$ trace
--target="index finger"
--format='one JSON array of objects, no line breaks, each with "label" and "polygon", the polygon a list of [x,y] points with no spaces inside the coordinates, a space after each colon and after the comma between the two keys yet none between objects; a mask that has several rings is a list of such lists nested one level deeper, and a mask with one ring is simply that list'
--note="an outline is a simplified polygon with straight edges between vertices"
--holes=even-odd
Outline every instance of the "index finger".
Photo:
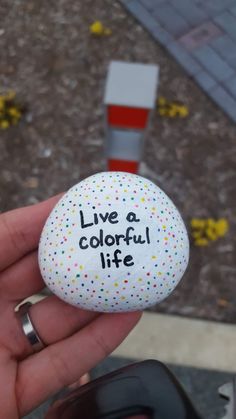
[{"label": "index finger", "polygon": [[57,202],[61,198],[62,194],[60,194],[41,203],[22,208],[9,211],[0,215],[0,271],[2,271],[22,257],[26,254],[37,248],[41,232],[47,217]]}]

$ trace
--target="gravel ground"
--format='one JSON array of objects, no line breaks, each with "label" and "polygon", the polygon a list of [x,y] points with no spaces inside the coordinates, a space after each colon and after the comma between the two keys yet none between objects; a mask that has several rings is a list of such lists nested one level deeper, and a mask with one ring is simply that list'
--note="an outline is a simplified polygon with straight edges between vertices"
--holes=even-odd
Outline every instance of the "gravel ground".
[{"label": "gravel ground", "polygon": [[[173,295],[156,309],[160,311],[229,322],[234,322],[236,313],[235,298],[235,276],[236,268],[233,261],[235,238],[234,230],[236,221],[233,210],[235,202],[235,149],[236,127],[205,95],[163,48],[156,43],[152,39],[122,7],[118,2],[106,0],[74,0],[31,1],[12,0],[11,4],[6,0],[2,0],[0,6],[0,90],[14,89],[21,100],[27,105],[28,113],[18,126],[0,132],[0,207],[2,211],[37,202],[69,187],[80,179],[106,168],[103,153],[103,140],[104,136],[102,99],[108,63],[112,59],[148,63],[158,63],[161,68],[161,79],[159,92],[170,99],[183,101],[190,108],[190,117],[182,120],[162,119],[156,115],[148,137],[140,173],[154,181],[174,200],[188,225],[191,217],[226,217],[230,223],[230,231],[226,237],[206,248],[192,248],[189,268],[182,282]],[[94,38],[89,33],[89,24],[98,19],[112,30],[112,37]]]}]

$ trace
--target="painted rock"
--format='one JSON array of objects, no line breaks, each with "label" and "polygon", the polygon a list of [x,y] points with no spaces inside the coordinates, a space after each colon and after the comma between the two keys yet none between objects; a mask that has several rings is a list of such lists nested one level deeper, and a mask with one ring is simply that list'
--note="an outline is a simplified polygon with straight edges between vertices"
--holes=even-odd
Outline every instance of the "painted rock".
[{"label": "painted rock", "polygon": [[121,172],[104,172],[89,177],[71,188],[61,199],[53,209],[43,229],[39,246],[39,263],[42,276],[47,286],[61,299],[80,308],[102,312],[115,312],[140,310],[158,303],[167,297],[177,285],[184,273],[188,263],[189,253],[189,244],[186,229],[180,214],[172,202],[162,190],[150,181],[137,175]]}]

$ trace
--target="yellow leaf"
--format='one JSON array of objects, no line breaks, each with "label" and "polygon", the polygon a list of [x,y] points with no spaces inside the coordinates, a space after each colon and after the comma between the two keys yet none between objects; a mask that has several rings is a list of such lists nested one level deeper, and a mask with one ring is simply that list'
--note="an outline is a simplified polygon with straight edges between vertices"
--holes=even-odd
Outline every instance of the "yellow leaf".
[{"label": "yellow leaf", "polygon": [[202,219],[192,218],[194,219],[191,219],[190,223],[192,228],[204,229],[203,228],[205,227],[206,223],[206,221]]},{"label": "yellow leaf", "polygon": [[192,237],[196,239],[199,238],[203,237],[202,236],[202,232],[198,230],[199,231],[193,231],[192,233]]},{"label": "yellow leaf", "polygon": [[95,21],[94,23],[90,25],[89,29],[91,34],[100,36],[103,35],[111,35],[112,31],[108,28],[104,27],[104,25],[99,21]]},{"label": "yellow leaf", "polygon": [[215,220],[211,218],[208,218],[206,221],[208,226],[214,228],[215,226]]},{"label": "yellow leaf", "polygon": [[218,235],[214,229],[210,228],[206,228],[206,231],[205,232],[207,236],[207,238],[211,240],[212,241],[213,241],[217,240],[218,236]]},{"label": "yellow leaf", "polygon": [[8,109],[7,112],[7,113],[16,118],[20,118],[21,117],[21,113],[17,108],[13,107],[12,107]]},{"label": "yellow leaf", "polygon": [[0,110],[3,110],[5,106],[5,102],[3,98],[1,96],[0,99]]},{"label": "yellow leaf", "polygon": [[168,116],[172,118],[176,116],[177,114],[177,112],[175,108],[171,108],[173,109],[169,109],[168,114]]},{"label": "yellow leaf", "polygon": [[217,300],[217,304],[221,307],[223,308],[228,306],[229,305],[229,301],[226,300],[222,298],[220,298]]},{"label": "yellow leaf", "polygon": [[215,227],[219,236],[222,237],[228,232],[229,228],[229,224],[227,220],[223,218],[221,219],[220,219],[216,222]]},{"label": "yellow leaf", "polygon": [[0,122],[0,127],[3,129],[7,129],[10,125],[8,121],[6,120],[4,120]]},{"label": "yellow leaf", "polygon": [[15,98],[16,94],[16,92],[12,90],[13,91],[10,91],[4,96],[5,100],[9,100],[7,101],[12,100]]},{"label": "yellow leaf", "polygon": [[164,97],[160,96],[158,99],[158,105],[161,106],[166,105],[167,101]]},{"label": "yellow leaf", "polygon": [[167,110],[164,108],[160,108],[158,111],[161,116],[163,116],[167,115]]},{"label": "yellow leaf", "polygon": [[95,21],[94,23],[90,25],[90,31],[92,34],[101,35],[103,32],[104,28],[101,22],[99,21]]},{"label": "yellow leaf", "polygon": [[203,247],[207,246],[209,243],[207,239],[205,238],[198,238],[200,239],[196,239],[194,243],[196,246]]},{"label": "yellow leaf", "polygon": [[179,106],[179,116],[183,118],[187,117],[189,115],[189,111],[187,107],[183,105],[184,106]]}]

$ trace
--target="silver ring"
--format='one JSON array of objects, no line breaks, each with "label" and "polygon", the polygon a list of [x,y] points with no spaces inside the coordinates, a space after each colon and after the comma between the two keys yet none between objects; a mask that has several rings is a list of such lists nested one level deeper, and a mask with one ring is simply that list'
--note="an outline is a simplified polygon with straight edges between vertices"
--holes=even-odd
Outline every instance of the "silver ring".
[{"label": "silver ring", "polygon": [[35,353],[41,350],[46,347],[45,346],[40,338],[37,333],[33,325],[29,315],[29,308],[33,305],[31,304],[33,303],[27,302],[20,306],[17,312],[19,316],[22,325],[23,331],[25,335],[32,347]]}]

